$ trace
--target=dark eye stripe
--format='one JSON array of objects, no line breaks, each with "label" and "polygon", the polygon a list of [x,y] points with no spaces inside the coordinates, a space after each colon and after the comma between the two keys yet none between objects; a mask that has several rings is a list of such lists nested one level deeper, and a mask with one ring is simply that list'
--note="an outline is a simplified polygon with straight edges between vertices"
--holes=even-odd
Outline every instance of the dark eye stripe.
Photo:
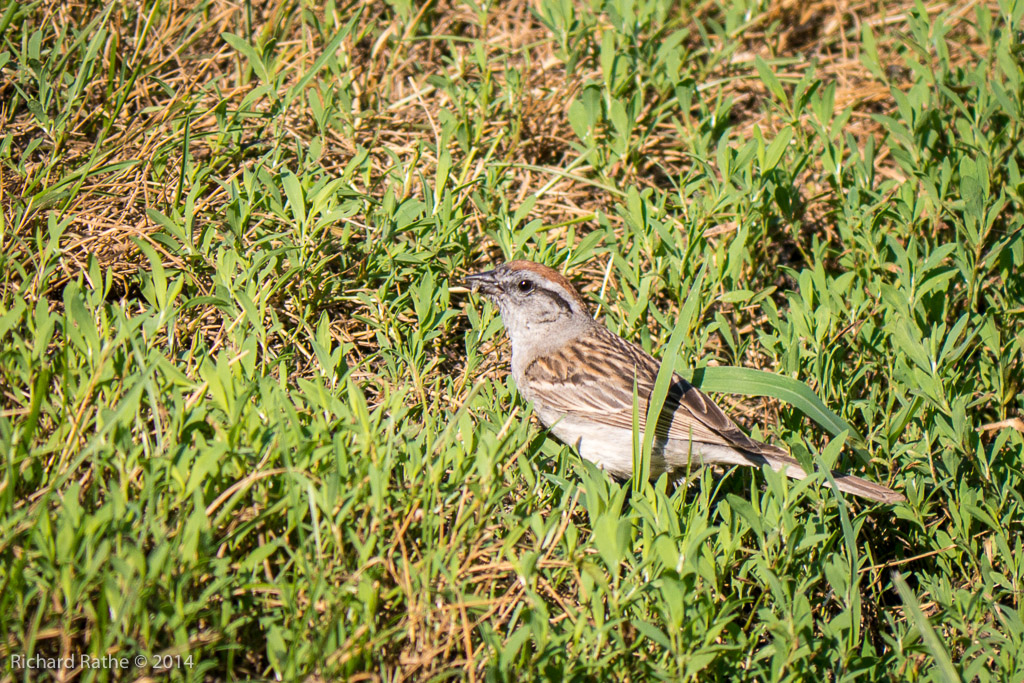
[{"label": "dark eye stripe", "polygon": [[566,299],[556,292],[545,289],[538,289],[537,292],[546,296],[555,302],[560,307],[568,312],[572,310],[570,305]]}]

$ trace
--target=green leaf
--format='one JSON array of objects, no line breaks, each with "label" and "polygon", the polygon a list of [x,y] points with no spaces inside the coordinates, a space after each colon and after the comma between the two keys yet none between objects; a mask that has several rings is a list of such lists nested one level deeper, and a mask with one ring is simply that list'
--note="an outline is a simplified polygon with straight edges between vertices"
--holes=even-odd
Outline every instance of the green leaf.
[{"label": "green leaf", "polygon": [[858,570],[859,565],[856,538],[844,498],[837,485],[830,469],[825,463],[835,463],[848,434],[844,431],[831,440],[821,455],[814,455],[815,463],[830,484],[832,492],[837,502],[844,542],[849,560],[849,570],[851,578],[849,590],[846,600],[851,609],[852,626],[848,633],[849,639],[848,644],[851,649],[856,648],[860,640],[861,624],[861,610],[859,584],[860,574]]},{"label": "green leaf", "polygon": [[793,136],[793,131],[791,127],[787,126],[781,130],[769,146],[766,151],[761,170],[763,174],[775,168],[782,157]]},{"label": "green leaf", "polygon": [[303,191],[300,183],[296,175],[291,172],[284,172],[282,175],[282,184],[287,196],[291,211],[296,224],[301,226],[305,222],[306,216],[306,211]]},{"label": "green leaf", "polygon": [[[791,378],[764,371],[746,368],[713,366],[700,369],[692,372],[689,381],[704,391],[752,396],[766,396],[779,399],[793,406],[824,428],[834,436],[847,431],[856,448],[862,448],[866,445],[862,437],[849,425],[825,406],[819,397],[804,383]],[[679,373],[685,376],[685,370]]]},{"label": "green leaf", "polygon": [[338,49],[344,39],[349,36],[362,16],[364,8],[360,6],[353,11],[351,18],[344,28],[338,31],[324,48],[321,54],[311,67],[291,90],[292,93],[301,93],[312,79],[325,65],[332,57],[336,59]]},{"label": "green leaf", "polygon": [[20,298],[15,298],[12,303],[10,311],[3,308],[3,303],[0,303],[0,338],[5,337],[8,331],[12,329],[15,325],[20,325],[27,306],[24,300]]},{"label": "green leaf", "polygon": [[511,226],[514,228],[520,225],[529,215],[533,209],[537,201],[537,197],[534,195],[530,195],[525,198],[522,204],[518,207],[514,213]]},{"label": "green leaf", "polygon": [[624,560],[629,542],[630,524],[628,517],[619,517],[616,511],[608,510],[598,518],[594,525],[594,542],[603,561],[610,572],[614,574]]},{"label": "green leaf", "polygon": [[244,56],[253,70],[261,81],[265,84],[269,84],[271,80],[270,75],[263,61],[255,48],[242,38],[231,33],[224,32],[220,35],[229,45]]},{"label": "green leaf", "polygon": [[163,266],[162,260],[154,248],[146,241],[139,239],[132,239],[136,245],[146,256],[150,263],[150,283],[153,289],[153,294],[155,299],[154,303],[162,309],[166,308],[168,303],[167,298],[167,280],[165,270]]},{"label": "green leaf", "polygon": [[962,681],[954,666],[940,639],[933,629],[927,617],[924,613],[917,598],[900,573],[893,571],[893,580],[910,620],[916,627],[936,663],[938,680],[948,683],[954,683]]},{"label": "green leaf", "polygon": [[509,668],[515,661],[524,644],[529,641],[531,634],[531,630],[525,626],[520,628],[507,639],[499,657],[499,664],[502,670],[509,670]]},{"label": "green leaf", "polygon": [[569,107],[568,112],[568,116],[571,127],[578,138],[582,141],[586,142],[590,136],[590,127],[586,108],[579,99],[575,99]]},{"label": "green leaf", "polygon": [[268,660],[273,668],[279,672],[283,671],[288,660],[288,646],[284,637],[284,632],[280,627],[275,624],[271,624],[267,629],[266,639]]},{"label": "green leaf", "polygon": [[653,641],[666,651],[671,650],[671,643],[666,634],[659,628],[650,622],[644,621],[636,621],[632,623],[636,628],[640,632],[649,639]]},{"label": "green leaf", "polygon": [[628,141],[631,131],[631,127],[628,114],[622,101],[618,99],[614,99],[611,103],[609,115],[615,129],[624,144]]},{"label": "green leaf", "polygon": [[764,527],[763,516],[756,510],[750,502],[733,494],[729,493],[727,499],[729,505],[759,536],[764,534]]},{"label": "green leaf", "polygon": [[788,99],[784,88],[771,67],[758,55],[755,59],[755,66],[761,80],[780,103],[787,103]]},{"label": "green leaf", "polygon": [[617,53],[613,32],[607,30],[603,32],[599,58],[601,66],[601,70],[604,77],[606,89],[610,92],[614,92],[615,88],[615,65]]},{"label": "green leaf", "polygon": [[876,40],[868,22],[862,22],[860,58],[862,63],[872,75],[881,80],[885,80],[880,59]]}]

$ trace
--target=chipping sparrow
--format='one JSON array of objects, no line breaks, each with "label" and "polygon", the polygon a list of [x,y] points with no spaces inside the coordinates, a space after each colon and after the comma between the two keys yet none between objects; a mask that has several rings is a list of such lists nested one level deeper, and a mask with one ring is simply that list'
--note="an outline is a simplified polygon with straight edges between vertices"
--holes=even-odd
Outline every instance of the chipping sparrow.
[{"label": "chipping sparrow", "polygon": [[[512,345],[511,370],[519,391],[532,404],[541,422],[563,442],[574,446],[582,456],[617,477],[629,477],[633,466],[634,379],[639,397],[638,425],[644,430],[647,406],[659,369],[659,362],[637,346],[622,339],[592,318],[583,299],[564,276],[545,266],[525,260],[514,260],[489,271],[466,277],[472,291],[479,290],[496,302]],[[749,438],[704,394],[675,374],[660,417],[651,456],[650,469],[652,480],[664,472],[686,472],[692,454],[694,466],[712,464],[758,466],[766,464],[796,480],[807,476],[800,464],[779,448]],[[891,503],[906,500],[900,493],[852,475],[833,473],[839,490],[876,501]]]}]

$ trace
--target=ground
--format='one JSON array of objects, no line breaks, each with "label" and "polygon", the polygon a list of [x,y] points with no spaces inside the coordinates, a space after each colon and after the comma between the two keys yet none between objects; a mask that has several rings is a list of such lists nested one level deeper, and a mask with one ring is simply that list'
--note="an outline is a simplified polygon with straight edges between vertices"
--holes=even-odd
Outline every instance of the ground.
[{"label": "ground", "polygon": [[[1022,590],[1024,299],[1021,166],[1024,162],[1024,5],[1005,2],[670,2],[659,0],[492,2],[36,2],[0,7],[0,449],[10,454],[0,475],[0,615],[3,681],[35,676],[20,658],[76,658],[56,679],[516,680],[520,679],[1019,680],[1024,673]],[[512,258],[533,258],[566,273],[608,327],[698,377],[751,435],[900,490],[907,503],[877,506],[834,495],[817,476],[800,485],[757,470],[704,471],[690,484],[614,482],[545,434],[507,378],[509,348],[493,306],[451,290],[463,275]],[[729,366],[767,372],[729,375]]]}]

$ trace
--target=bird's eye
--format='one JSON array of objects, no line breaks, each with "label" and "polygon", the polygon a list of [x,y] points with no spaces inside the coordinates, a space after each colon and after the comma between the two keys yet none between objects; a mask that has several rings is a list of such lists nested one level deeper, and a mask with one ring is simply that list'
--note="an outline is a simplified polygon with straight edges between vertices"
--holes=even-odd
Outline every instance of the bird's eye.
[{"label": "bird's eye", "polygon": [[534,285],[531,281],[527,279],[523,279],[517,285],[520,292],[524,293],[528,293],[534,289]]}]

